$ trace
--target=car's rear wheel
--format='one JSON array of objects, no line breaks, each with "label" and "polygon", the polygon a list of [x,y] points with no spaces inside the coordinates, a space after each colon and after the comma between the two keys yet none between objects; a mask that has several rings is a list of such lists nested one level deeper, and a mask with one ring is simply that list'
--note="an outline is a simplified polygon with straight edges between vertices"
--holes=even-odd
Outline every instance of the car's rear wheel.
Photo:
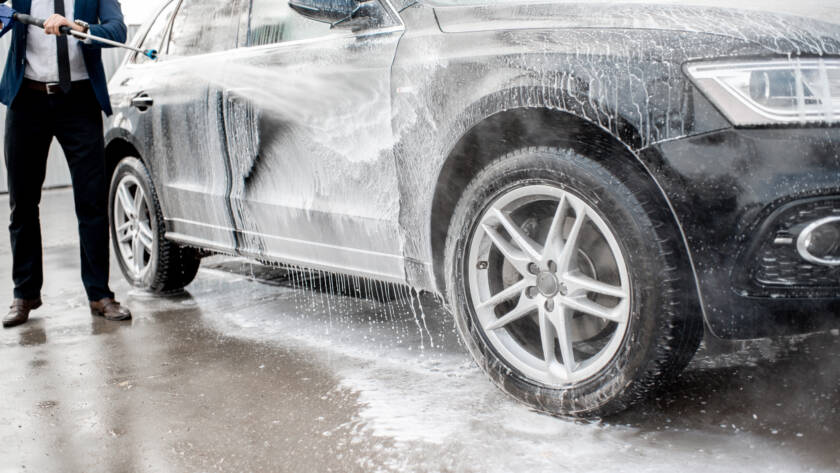
[{"label": "car's rear wheel", "polygon": [[663,225],[661,209],[646,208],[643,202],[653,202],[633,173],[617,176],[599,164],[570,150],[550,148],[521,149],[494,162],[471,181],[456,208],[447,243],[447,293],[463,338],[477,362],[505,391],[536,408],[556,414],[588,416],[609,414],[625,408],[680,371],[694,354],[702,335],[702,320],[685,294],[689,285],[672,225]]},{"label": "car's rear wheel", "polygon": [[112,245],[121,270],[127,281],[134,286],[158,293],[172,292],[181,289],[190,283],[196,275],[200,264],[199,254],[193,249],[182,247],[164,238],[165,229],[159,203],[147,169],[141,161],[131,156],[120,161],[114,171],[109,194],[109,213]]}]

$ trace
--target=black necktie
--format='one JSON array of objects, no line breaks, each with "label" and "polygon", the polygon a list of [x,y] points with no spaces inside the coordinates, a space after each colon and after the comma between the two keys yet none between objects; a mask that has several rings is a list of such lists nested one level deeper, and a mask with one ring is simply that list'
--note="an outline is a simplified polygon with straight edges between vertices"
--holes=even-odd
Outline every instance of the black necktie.
[{"label": "black necktie", "polygon": [[[65,93],[69,93],[72,87],[71,82],[70,64],[68,42],[67,36],[62,34],[56,37],[57,45],[58,66],[59,78],[59,83],[61,90]],[[55,0],[55,13],[64,16],[65,12],[64,7],[64,0]]]}]

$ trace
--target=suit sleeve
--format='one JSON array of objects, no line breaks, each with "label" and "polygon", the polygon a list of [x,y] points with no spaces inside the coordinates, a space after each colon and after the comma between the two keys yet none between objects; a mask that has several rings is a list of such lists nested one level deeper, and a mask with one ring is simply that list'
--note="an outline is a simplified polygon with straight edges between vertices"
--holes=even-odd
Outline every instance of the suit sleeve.
[{"label": "suit sleeve", "polygon": [[[0,37],[3,36],[14,28],[16,21],[9,18],[3,25],[2,30],[0,30]],[[0,0],[0,9],[2,9],[2,16],[7,16],[11,17],[14,11]]]},{"label": "suit sleeve", "polygon": [[[99,10],[98,8],[99,24],[90,24],[90,34],[118,42],[125,43],[127,36],[127,31],[120,5],[118,0],[99,0]],[[94,42],[91,44],[87,44],[86,47],[111,47]]]}]

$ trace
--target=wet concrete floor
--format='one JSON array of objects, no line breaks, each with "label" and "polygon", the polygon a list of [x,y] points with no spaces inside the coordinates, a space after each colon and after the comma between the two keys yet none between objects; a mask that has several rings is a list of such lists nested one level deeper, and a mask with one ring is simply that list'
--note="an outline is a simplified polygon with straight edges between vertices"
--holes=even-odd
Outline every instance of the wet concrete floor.
[{"label": "wet concrete floor", "polygon": [[[184,293],[159,298],[128,287],[113,264],[112,287],[136,314],[132,323],[112,323],[90,317],[79,278],[78,251],[70,191],[46,191],[41,211],[45,238],[45,304],[26,326],[0,331],[0,472],[293,471],[451,471],[455,472],[564,471],[780,471],[840,471],[840,333],[834,331],[793,339],[711,344],[700,352],[682,378],[656,398],[615,418],[594,422],[565,420],[534,413],[499,392],[472,363],[458,340],[451,322],[433,298],[360,282],[361,298],[342,279],[259,267],[235,258],[214,257],[205,261],[195,282]],[[0,232],[0,282],[11,298],[10,259],[7,233]],[[1,198],[0,219],[7,221],[8,200]]]}]

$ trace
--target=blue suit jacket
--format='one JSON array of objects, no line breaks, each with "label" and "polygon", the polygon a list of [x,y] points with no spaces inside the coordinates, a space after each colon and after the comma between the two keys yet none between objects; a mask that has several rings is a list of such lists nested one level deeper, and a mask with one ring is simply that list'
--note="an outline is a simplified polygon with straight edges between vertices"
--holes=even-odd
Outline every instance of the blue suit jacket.
[{"label": "blue suit jacket", "polygon": [[[75,18],[90,23],[90,34],[119,42],[126,42],[127,30],[118,0],[75,0],[74,12]],[[27,25],[15,22],[12,29],[13,37],[5,69],[0,84],[0,101],[9,107],[19,92],[24,78],[27,37]],[[83,50],[83,58],[97,99],[103,111],[109,116],[112,112],[107,86],[107,81],[101,57],[102,44],[94,43],[88,44],[78,43]],[[31,0],[12,0],[12,8],[18,12],[29,14],[31,10]]]}]

